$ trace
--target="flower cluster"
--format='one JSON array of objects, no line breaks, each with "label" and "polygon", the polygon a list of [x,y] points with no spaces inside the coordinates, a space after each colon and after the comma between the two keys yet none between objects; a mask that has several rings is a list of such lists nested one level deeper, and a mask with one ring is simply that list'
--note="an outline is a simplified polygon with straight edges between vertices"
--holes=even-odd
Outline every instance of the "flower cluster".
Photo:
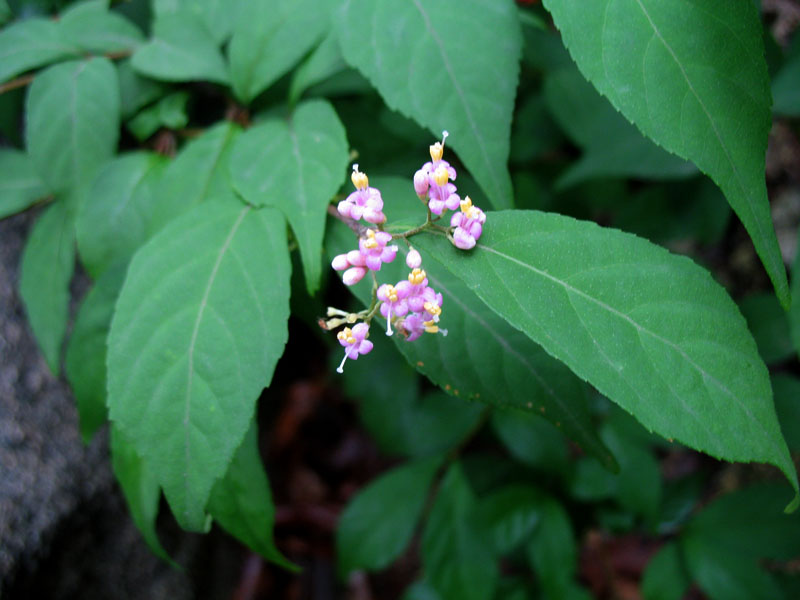
[{"label": "flower cluster", "polygon": [[[469,197],[460,198],[452,181],[456,179],[456,170],[443,158],[444,144],[448,134],[445,130],[441,141],[430,146],[431,161],[425,163],[415,174],[413,179],[415,192],[428,207],[428,218],[424,224],[406,232],[392,235],[382,229],[387,217],[383,212],[383,200],[379,190],[370,186],[367,176],[354,164],[351,180],[356,190],[338,204],[337,211],[341,216],[356,222],[362,219],[375,227],[350,224],[359,233],[358,248],[336,256],[331,263],[336,271],[343,271],[343,281],[347,286],[355,285],[370,271],[373,281],[373,301],[369,308],[359,313],[350,313],[332,308],[328,308],[329,321],[319,321],[324,328],[328,329],[348,324],[336,337],[346,353],[336,371],[342,372],[345,361],[370,352],[373,345],[368,339],[371,319],[380,313],[387,321],[386,335],[393,335],[392,325],[408,341],[414,341],[425,333],[448,333],[438,325],[442,312],[443,297],[430,286],[419,252],[410,246],[405,260],[410,272],[406,278],[394,284],[386,283],[379,286],[375,273],[380,271],[382,264],[394,262],[399,247],[389,243],[394,239],[403,239],[407,243],[410,236],[429,230],[444,233],[456,247],[465,250],[473,249],[482,233],[486,217],[481,209],[473,205]],[[457,211],[451,216],[449,228],[437,224],[445,210]]]},{"label": "flower cluster", "polygon": [[401,281],[394,285],[384,284],[377,289],[377,299],[381,301],[379,308],[381,314],[387,321],[387,335],[392,335],[391,325],[393,321],[408,341],[413,341],[421,336],[423,332],[434,333],[440,332],[446,335],[448,331],[439,329],[437,324],[439,320],[443,298],[441,293],[437,293],[429,284],[425,271],[420,268],[421,258],[417,250],[411,249],[405,262],[412,270],[407,279]]}]

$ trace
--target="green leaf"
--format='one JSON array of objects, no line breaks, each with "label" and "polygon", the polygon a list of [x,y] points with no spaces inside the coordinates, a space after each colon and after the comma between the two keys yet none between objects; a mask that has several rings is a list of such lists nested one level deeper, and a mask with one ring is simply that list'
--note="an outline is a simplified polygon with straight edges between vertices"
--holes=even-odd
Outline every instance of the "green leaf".
[{"label": "green leaf", "polygon": [[335,31],[331,31],[319,44],[295,72],[291,81],[289,95],[289,101],[290,105],[297,103],[304,91],[310,87],[327,79],[332,76],[345,70],[347,66],[343,59]]},{"label": "green leaf", "polygon": [[297,63],[319,40],[329,24],[328,3],[321,3],[315,0],[250,0],[240,9],[229,48],[229,56],[232,84],[237,97],[248,103]]},{"label": "green leaf", "polygon": [[544,0],[565,43],[584,76],[646,135],[669,151],[692,161],[718,184],[747,229],[773,283],[782,305],[788,308],[790,299],[785,270],[772,224],[765,184],[765,150],[771,121],[769,84],[760,21],[753,3],[697,0],[675,3],[646,0],[601,0],[588,6],[584,0]]},{"label": "green leaf", "polygon": [[462,600],[491,600],[498,578],[498,570],[490,550],[484,543],[471,519],[476,500],[460,464],[456,462],[450,468],[442,481],[425,527],[422,543],[422,560],[427,579],[443,599],[458,598]]},{"label": "green leaf", "polygon": [[27,119],[26,128],[26,141],[29,154],[39,174],[53,192],[87,184],[103,163],[115,153],[119,134],[120,92],[116,70],[107,58],[92,58],[84,61],[72,61],[53,66],[37,75],[29,89],[26,104]]},{"label": "green leaf", "polygon": [[578,551],[576,545],[575,537],[569,516],[563,506],[553,499],[547,498],[540,503],[539,511],[540,521],[532,539],[528,545],[527,552],[530,563],[535,570],[541,583],[541,587],[547,598],[573,598],[574,579],[577,568]]},{"label": "green leaf", "polygon": [[130,440],[157,477],[180,525],[190,530],[205,529],[205,506],[215,480],[223,476],[252,419],[255,403],[262,389],[268,385],[287,338],[288,301],[290,271],[284,221],[275,210],[258,210],[233,202],[208,203],[175,220],[138,251],[131,262],[116,309],[108,340],[108,380],[110,417]]},{"label": "green leaf", "polygon": [[684,531],[683,538],[699,540],[706,544],[719,546],[737,555],[754,559],[768,558],[780,560],[788,560],[800,555],[800,514],[785,515],[781,510],[785,487],[775,484],[760,484],[722,496],[710,504],[694,517]]},{"label": "green leaf", "polygon": [[800,379],[790,375],[778,373],[772,377],[772,384],[774,392],[776,410],[785,438],[790,449],[794,452],[800,452]]},{"label": "green leaf", "polygon": [[[345,369],[342,377],[347,394],[358,399],[360,415],[366,427],[383,452],[392,455],[401,455],[420,457],[443,452],[455,446],[477,425],[484,408],[482,404],[466,404],[461,400],[440,392],[420,393],[419,378],[393,344],[379,343],[373,347],[369,360],[355,361]],[[335,358],[337,364],[341,356],[336,353]]]},{"label": "green leaf", "polygon": [[88,443],[99,427],[107,421],[106,394],[107,385],[106,370],[106,343],[115,304],[125,276],[126,264],[120,264],[104,273],[96,282],[81,304],[68,344],[65,357],[65,371],[77,404],[80,420],[80,429],[84,442]]},{"label": "green leaf", "polygon": [[510,0],[419,0],[398,3],[392,0],[347,0],[342,6],[336,26],[345,60],[364,74],[378,90],[388,106],[415,120],[438,136],[445,129],[451,134],[447,141],[484,190],[495,208],[512,207],[511,181],[507,168],[511,120],[518,77],[518,65],[521,49],[521,36],[516,7]]},{"label": "green leaf", "polygon": [[130,59],[117,62],[117,68],[119,79],[121,103],[121,113],[123,118],[129,118],[144,106],[157,99],[165,93],[166,85],[135,73],[131,65]]},{"label": "green leaf", "polygon": [[340,518],[336,541],[340,573],[345,575],[357,569],[377,570],[385,568],[401,555],[409,543],[426,502],[432,480],[442,462],[441,455],[411,461],[381,475],[351,499]]},{"label": "green leaf", "polygon": [[636,236],[558,215],[527,211],[489,212],[481,241],[471,253],[457,250],[441,235],[417,236],[415,244],[439,260],[483,300],[486,305],[638,419],[646,428],[724,460],[769,462],[781,469],[797,491],[797,477],[775,416],[767,372],[744,321],[732,300],[710,275],[687,258],[674,255]]},{"label": "green leaf", "polygon": [[308,290],[311,295],[318,289],[321,270],[321,248],[324,232],[327,207],[344,180],[348,157],[348,146],[343,127],[331,105],[324,101],[317,100],[301,104],[289,120],[271,119],[253,127],[240,137],[232,150],[229,164],[234,187],[253,206],[273,206],[280,209],[288,219],[299,245]]},{"label": "green leaf", "polygon": [[13,16],[10,8],[8,5],[7,0],[0,0],[0,24],[4,24],[8,22]]},{"label": "green leaf", "polygon": [[226,0],[154,0],[153,9],[157,18],[165,15],[189,13],[202,21],[217,43],[223,43],[230,35],[240,9],[240,4]]},{"label": "green leaf", "polygon": [[265,559],[294,571],[299,569],[286,559],[275,546],[273,536],[275,509],[267,477],[259,455],[257,425],[253,420],[224,477],[214,485],[209,501],[208,509],[213,518],[227,531],[260,555]]},{"label": "green leaf", "polygon": [[492,415],[492,426],[495,433],[515,458],[530,466],[561,475],[568,470],[568,462],[566,438],[553,424],[536,414],[519,411],[511,411],[495,410]]},{"label": "green leaf", "polygon": [[142,74],[168,81],[185,81],[204,80],[224,84],[228,83],[227,67],[215,41],[203,22],[189,12],[182,12],[178,14],[167,14],[156,19],[153,28],[153,38],[137,50],[132,58],[132,66]]},{"label": "green leaf", "polygon": [[679,545],[671,541],[660,548],[657,554],[651,558],[644,573],[642,581],[642,594],[646,600],[682,600],[691,583],[685,570]]},{"label": "green leaf", "polygon": [[17,150],[2,148],[0,152],[0,219],[24,210],[47,194],[45,185],[35,171],[33,164],[28,155]]},{"label": "green leaf", "polygon": [[574,142],[584,149],[583,157],[571,166],[558,180],[557,186],[566,187],[587,179],[602,177],[628,177],[661,179],[687,177],[698,172],[694,165],[666,151],[645,137],[610,105],[582,76],[575,67],[571,66],[550,72],[545,80],[544,91],[548,109],[564,130]]},{"label": "green leaf", "polygon": [[[423,264],[431,286],[443,295],[443,315],[440,325],[448,331],[448,336],[426,335],[412,343],[393,338],[408,362],[446,391],[462,399],[542,414],[589,453],[598,456],[609,469],[615,467],[614,459],[600,440],[591,421],[584,386],[564,365],[553,359],[527,337],[493,312],[463,283],[440,264],[437,252],[423,252]],[[408,180],[374,178],[372,183],[382,191],[385,213],[393,219],[387,226],[389,231],[398,231],[425,221],[425,212],[413,194],[413,188]],[[327,237],[334,255],[357,247],[352,231],[338,223]],[[396,261],[382,266],[378,283],[395,282],[408,276],[405,264],[405,249],[401,247]],[[350,289],[364,302],[370,302],[370,282],[363,282]],[[412,243],[422,242],[426,236],[415,236]]]},{"label": "green leaf", "polygon": [[61,200],[46,209],[35,224],[27,240],[22,258],[20,280],[20,292],[27,314],[29,323],[51,371],[55,374],[59,374],[61,349],[67,323],[69,298],[69,285],[74,269],[74,226],[65,201]]},{"label": "green leaf", "polygon": [[117,263],[127,263],[138,248],[147,238],[151,215],[158,199],[155,190],[167,162],[165,158],[153,153],[138,152],[118,156],[103,167],[85,194],[77,216],[76,226],[78,246],[82,262],[92,276],[97,277],[111,265]]},{"label": "green leaf", "polygon": [[127,19],[119,14],[108,10],[108,0],[87,0],[73,5],[60,16],[59,25],[63,38],[68,43],[88,52],[101,53],[110,53],[130,51],[134,49],[144,41],[141,31]]},{"label": "green leaf", "polygon": [[190,97],[189,92],[176,92],[163,98],[153,105],[143,110],[127,123],[127,127],[140,142],[148,139],[162,127],[170,129],[179,129],[186,126],[189,120],[186,109],[187,103]]},{"label": "green leaf", "polygon": [[783,600],[784,596],[773,577],[759,566],[751,559],[723,546],[691,538],[682,540],[687,567],[700,588],[711,600]]},{"label": "green leaf", "polygon": [[241,128],[230,122],[222,122],[211,127],[200,136],[190,142],[181,150],[165,172],[160,185],[159,199],[151,220],[150,233],[158,232],[164,225],[177,216],[208,200],[235,198],[228,170],[228,161],[233,144],[241,132]]},{"label": "green leaf", "polygon": [[5,81],[23,72],[50,64],[78,54],[78,48],[70,44],[64,39],[56,22],[46,18],[31,18],[13,23],[0,32],[0,82]]},{"label": "green leaf", "polygon": [[132,519],[150,548],[157,556],[177,567],[160,543],[155,526],[159,508],[160,492],[158,481],[149,467],[141,458],[134,447],[115,426],[111,426],[111,449],[113,470],[125,497]]},{"label": "green leaf", "polygon": [[776,75],[772,83],[772,94],[774,99],[773,110],[776,114],[783,116],[796,117],[800,116],[800,54],[790,59],[781,69]]},{"label": "green leaf", "polygon": [[761,293],[748,296],[739,302],[739,307],[749,326],[758,347],[760,355],[767,364],[777,363],[792,356],[795,352],[790,335],[789,320],[774,294],[770,293]]},{"label": "green leaf", "polygon": [[495,554],[499,556],[508,554],[529,538],[531,534],[540,522],[542,505],[544,497],[540,491],[530,485],[518,484],[510,484],[492,493],[478,502],[475,511],[475,519],[480,525],[481,532]]},{"label": "green leaf", "polygon": [[418,581],[407,588],[401,600],[442,600],[441,598],[434,588],[428,583],[428,582],[424,581]]}]

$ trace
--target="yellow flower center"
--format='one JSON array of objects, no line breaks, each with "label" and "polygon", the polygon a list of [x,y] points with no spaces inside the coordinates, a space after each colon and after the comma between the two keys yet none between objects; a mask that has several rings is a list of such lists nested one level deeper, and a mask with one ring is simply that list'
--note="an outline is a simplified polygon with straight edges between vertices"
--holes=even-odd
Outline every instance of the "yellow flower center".
[{"label": "yellow flower center", "polygon": [[408,277],[409,282],[416,285],[422,284],[426,276],[426,272],[419,268],[414,268]]},{"label": "yellow flower center", "polygon": [[425,311],[432,315],[432,316],[437,317],[442,313],[441,308],[437,305],[433,303],[429,302],[425,302],[424,307]]},{"label": "yellow flower center", "polygon": [[434,180],[438,186],[443,186],[447,184],[449,178],[449,174],[447,168],[443,165],[439,165],[434,172]]},{"label": "yellow flower center", "polygon": [[351,180],[356,189],[361,190],[365,190],[368,186],[368,178],[366,174],[358,170],[358,164],[353,164],[353,172],[351,175]]},{"label": "yellow flower center", "polygon": [[364,247],[368,249],[373,249],[378,247],[378,243],[375,237],[375,232],[371,229],[367,231],[367,237],[364,241]]},{"label": "yellow flower center", "polygon": [[341,331],[337,334],[337,338],[341,341],[345,341],[348,345],[353,345],[357,342],[355,338],[352,334],[352,330],[347,327]]},{"label": "yellow flower center", "polygon": [[393,285],[388,285],[386,291],[386,295],[390,302],[398,302],[398,294],[396,289]]},{"label": "yellow flower center", "polygon": [[472,219],[475,212],[471,199],[467,195],[460,203],[460,209],[465,215],[468,219]]}]

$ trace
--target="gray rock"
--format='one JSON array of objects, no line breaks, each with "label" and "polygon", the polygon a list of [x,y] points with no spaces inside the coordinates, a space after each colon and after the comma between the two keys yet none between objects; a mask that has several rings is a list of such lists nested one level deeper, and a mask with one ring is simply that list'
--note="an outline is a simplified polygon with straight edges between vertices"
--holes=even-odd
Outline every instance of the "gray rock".
[{"label": "gray rock", "polygon": [[[22,215],[0,222],[0,598],[193,598],[191,582],[185,572],[174,570],[150,553],[131,521],[110,467],[107,432],[102,430],[88,446],[83,444],[79,434],[77,413],[68,386],[51,374],[31,335],[17,291],[19,262],[27,231],[35,216]],[[179,533],[175,527],[166,545],[183,565],[195,563],[199,549],[210,541]]]}]

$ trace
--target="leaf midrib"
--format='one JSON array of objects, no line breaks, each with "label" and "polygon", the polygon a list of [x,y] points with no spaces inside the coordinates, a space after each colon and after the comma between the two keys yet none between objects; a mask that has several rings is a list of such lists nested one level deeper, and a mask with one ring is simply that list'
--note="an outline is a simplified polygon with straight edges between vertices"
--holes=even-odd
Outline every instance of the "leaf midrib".
[{"label": "leaf midrib", "polygon": [[[184,493],[186,498],[191,497],[189,486],[189,465],[191,461],[190,432],[190,415],[192,387],[194,376],[194,352],[197,342],[199,330],[211,290],[215,281],[221,263],[235,235],[247,213],[251,210],[251,206],[245,206],[240,212],[232,226],[218,253],[210,274],[201,300],[188,349],[187,387],[184,402],[184,417],[183,421],[184,437],[184,471],[183,475],[184,485]],[[189,521],[189,506],[184,507],[184,517]]]},{"label": "leaf midrib", "polygon": [[604,310],[629,323],[640,334],[645,333],[674,350],[693,368],[701,375],[703,379],[714,383],[716,387],[732,399],[749,418],[765,435],[767,441],[777,453],[776,458],[783,455],[780,448],[775,442],[772,435],[766,430],[760,421],[755,418],[749,408],[719,380],[706,371],[689,356],[680,346],[648,329],[637,322],[629,316],[589,294],[552,275],[518,259],[493,248],[479,243],[477,247],[511,262],[531,271],[537,275],[549,280],[561,286],[566,291],[581,297],[597,305]]},{"label": "leaf midrib", "polygon": [[424,20],[425,26],[432,39],[435,43],[439,51],[446,71],[459,98],[460,102],[464,109],[469,126],[478,144],[485,165],[488,169],[496,186],[498,182],[498,178],[486,149],[484,139],[479,133],[470,108],[465,96],[464,92],[455,76],[448,56],[445,50],[441,39],[436,31],[433,27],[428,15],[418,0],[412,0],[415,6]]},{"label": "leaf midrib", "polygon": [[[753,209],[753,200],[750,194],[743,184],[739,170],[720,134],[715,121],[698,93],[695,89],[685,70],[683,65],[672,48],[663,36],[643,4],[641,0],[635,0],[651,27],[655,36],[659,39],[678,67],[684,79],[689,90],[695,98],[702,109],[727,160],[734,174],[734,179],[746,201],[745,205],[761,239],[765,242],[770,237],[764,232],[761,220],[757,218]],[[774,262],[774,257],[770,254],[770,260],[777,274],[781,271]],[[610,80],[607,74],[606,78]]]}]

